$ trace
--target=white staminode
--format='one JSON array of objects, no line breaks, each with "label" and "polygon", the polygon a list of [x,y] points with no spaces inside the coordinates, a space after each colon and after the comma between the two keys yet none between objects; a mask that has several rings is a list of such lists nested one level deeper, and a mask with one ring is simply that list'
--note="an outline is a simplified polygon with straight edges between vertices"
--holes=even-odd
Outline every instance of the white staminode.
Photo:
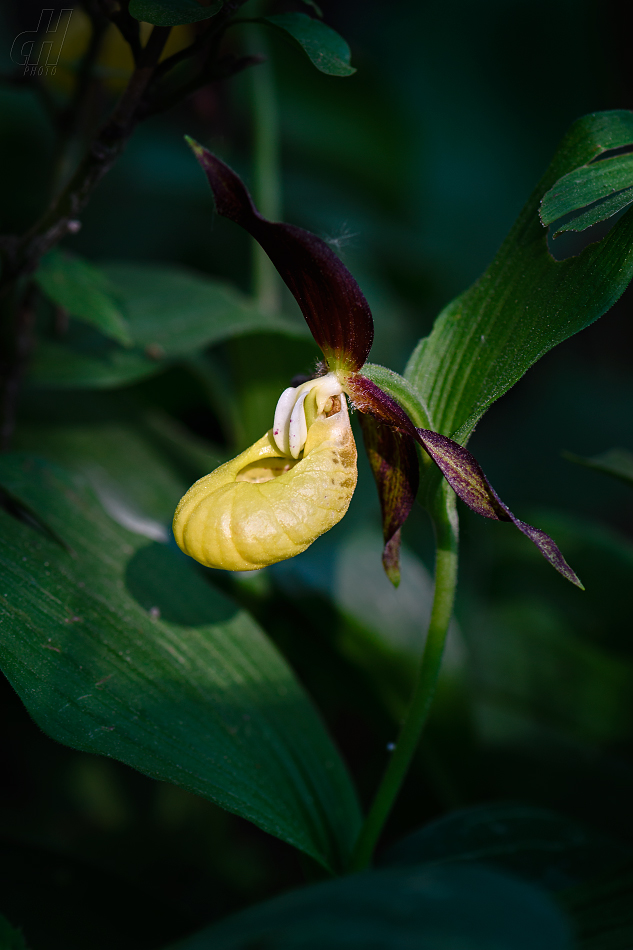
[{"label": "white staminode", "polygon": [[283,392],[278,401],[275,413],[273,427],[273,438],[280,451],[296,459],[304,449],[307,437],[307,423],[305,409],[305,399],[314,390],[319,415],[323,412],[327,402],[331,397],[339,395],[344,391],[341,384],[332,372],[325,376],[310,380],[296,388],[290,387]]}]

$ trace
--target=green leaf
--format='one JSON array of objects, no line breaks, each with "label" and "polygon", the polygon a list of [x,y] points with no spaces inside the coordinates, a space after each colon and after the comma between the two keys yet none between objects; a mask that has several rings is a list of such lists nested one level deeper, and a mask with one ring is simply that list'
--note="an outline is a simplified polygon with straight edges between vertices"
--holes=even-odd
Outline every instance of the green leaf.
[{"label": "green leaf", "polygon": [[633,154],[624,154],[587,164],[561,177],[544,195],[540,209],[540,215],[543,225],[548,225],[557,219],[622,190],[633,186]]},{"label": "green leaf", "polygon": [[0,914],[0,950],[28,950],[20,929],[14,928],[4,916]]},{"label": "green leaf", "polygon": [[76,256],[60,250],[52,250],[43,257],[34,276],[41,290],[56,304],[66,309],[71,316],[82,320],[99,330],[106,336],[127,346],[132,344],[129,328],[114,288],[103,273],[98,268]]},{"label": "green leaf", "polygon": [[258,21],[269,24],[289,35],[303,50],[317,69],[329,75],[342,77],[351,75],[357,71],[350,64],[351,52],[347,43],[339,34],[320,20],[299,12],[293,12],[268,16]]},{"label": "green leaf", "polygon": [[571,461],[583,466],[615,477],[628,484],[633,486],[633,454],[625,449],[615,448],[594,457],[582,457],[565,451],[564,457]]},{"label": "green leaf", "polygon": [[321,9],[315,1],[316,0],[303,0],[304,4],[312,8],[318,17],[322,19],[323,17],[323,13]]},{"label": "green leaf", "polygon": [[108,388],[126,385],[149,377],[163,370],[168,363],[159,357],[151,360],[142,350],[123,348],[96,331],[82,325],[71,323],[70,329],[64,336],[63,341],[45,338],[39,342],[28,370],[28,379],[32,384],[49,388]]},{"label": "green leaf", "polygon": [[415,947],[437,950],[506,950],[572,950],[570,927],[562,913],[545,893],[529,885],[486,868],[485,867],[401,868],[368,872],[297,890],[249,909],[182,941],[172,950],[246,950],[257,947],[273,950],[317,950],[409,950]]},{"label": "green leaf", "polygon": [[33,425],[22,425],[16,440],[16,448],[22,451],[30,451],[83,475],[109,514],[120,524],[132,531],[157,540],[168,541],[168,527],[178,500],[189,487],[164,460],[140,427],[133,424],[115,420],[107,422],[95,422],[76,425],[66,423]]},{"label": "green leaf", "polygon": [[134,342],[157,356],[161,354],[168,357],[182,356],[223,340],[253,332],[275,331],[304,339],[310,337],[303,321],[294,321],[258,310],[251,300],[227,284],[182,267],[151,264],[129,264],[117,262],[103,265],[103,270],[125,303]]},{"label": "green leaf", "polygon": [[58,388],[109,388],[128,384],[159,373],[173,360],[229,338],[257,332],[275,332],[300,339],[310,339],[309,333],[303,321],[296,321],[259,311],[249,299],[228,285],[181,267],[138,264],[109,263],[100,268],[123,303],[134,348],[126,349],[81,325],[72,325],[63,339],[44,338],[36,350],[29,374],[31,381],[37,385]]},{"label": "green leaf", "polygon": [[560,233],[571,231],[582,231],[602,221],[606,220],[621,211],[633,202],[633,186],[599,201],[598,201],[581,214],[573,214],[558,222],[552,236],[556,238]]},{"label": "green leaf", "polygon": [[542,809],[520,804],[492,803],[459,810],[429,824],[400,841],[383,856],[382,864],[389,866],[410,866],[481,862],[512,873],[541,886],[556,891],[576,885],[623,864],[633,857],[633,850],[613,841],[567,817]]},{"label": "green leaf", "polygon": [[421,428],[430,428],[429,414],[427,409],[409,382],[404,378],[390,369],[377,364],[365,363],[362,369],[362,375],[368,378],[399,403],[405,410],[415,425]]},{"label": "green leaf", "polygon": [[223,5],[223,0],[213,0],[206,7],[193,0],[132,0],[129,4],[129,13],[139,21],[163,27],[171,27],[199,22],[210,18],[219,12]]},{"label": "green leaf", "polygon": [[601,243],[588,246],[578,257],[556,263],[547,250],[547,236],[537,216],[540,199],[563,175],[607,150],[633,143],[633,112],[621,111],[588,115],[574,124],[559,148],[549,168],[490,267],[472,287],[446,307],[436,320],[432,334],[417,345],[404,374],[430,413],[432,428],[464,444],[486,409],[517,382],[534,362],[550,349],[599,318],[620,297],[633,274],[633,214],[627,212]]},{"label": "green leaf", "polygon": [[38,724],[52,737],[75,748],[116,758],[153,777],[173,782],[206,797],[308,853],[327,867],[340,867],[357,834],[360,818],[352,786],[342,763],[311,704],[288,667],[250,616],[214,588],[191,562],[172,549],[125,530],[109,518],[82,480],[32,456],[14,455],[0,459],[0,482],[11,497],[28,506],[47,528],[57,533],[72,550],[66,550],[45,535],[0,511],[0,605],[3,670]]}]

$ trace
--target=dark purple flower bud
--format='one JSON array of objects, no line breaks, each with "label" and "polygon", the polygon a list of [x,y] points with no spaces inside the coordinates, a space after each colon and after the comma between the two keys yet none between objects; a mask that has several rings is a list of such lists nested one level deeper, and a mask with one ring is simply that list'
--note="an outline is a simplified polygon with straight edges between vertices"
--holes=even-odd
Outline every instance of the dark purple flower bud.
[{"label": "dark purple flower bud", "polygon": [[434,461],[453,490],[471,509],[484,517],[502,521],[510,521],[534,543],[549,562],[567,579],[580,588],[584,589],[578,577],[568,564],[552,539],[542,531],[519,520],[501,500],[490,484],[477,461],[467,449],[445,436],[430,430],[417,428],[400,405],[370,380],[357,373],[348,379],[347,388],[354,406],[361,412],[370,414],[416,440]]},{"label": "dark purple flower bud", "polygon": [[315,340],[323,352],[330,369],[345,372],[358,370],[366,360],[373,341],[373,321],[370,309],[356,281],[336,255],[324,241],[307,231],[292,225],[269,222],[258,213],[242,181],[230,168],[202,146],[187,136],[188,142],[205,172],[213,193],[217,212],[243,227],[263,248],[297,301]]},{"label": "dark purple flower bud", "polygon": [[365,446],[378,491],[381,506],[385,547],[382,560],[386,574],[397,588],[400,581],[400,558],[401,528],[408,516],[414,503],[419,483],[419,464],[414,441],[407,435],[402,434],[386,424],[378,421],[371,415],[360,413],[359,417]]}]

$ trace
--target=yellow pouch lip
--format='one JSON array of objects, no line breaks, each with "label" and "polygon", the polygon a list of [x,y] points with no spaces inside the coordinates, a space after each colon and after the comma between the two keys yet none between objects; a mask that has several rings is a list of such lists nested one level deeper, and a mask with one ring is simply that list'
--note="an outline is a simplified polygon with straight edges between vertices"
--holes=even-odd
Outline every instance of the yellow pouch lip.
[{"label": "yellow pouch lip", "polygon": [[[296,461],[280,452],[270,430],[248,449],[195,483],[181,500],[174,517],[173,528],[176,541],[183,551],[208,566],[234,570],[254,570],[301,553],[321,534],[333,526],[345,514],[356,483],[356,452],[345,398],[341,397],[340,410],[332,415],[318,417],[309,428],[303,457]],[[264,482],[237,481],[237,476],[246,466],[274,458],[293,463],[290,470]],[[251,519],[243,516],[235,523],[236,512],[257,513],[258,507],[263,512],[261,524],[270,530],[271,519],[278,522],[276,538],[262,538],[262,550],[257,550],[258,536],[245,536],[240,523]],[[296,501],[296,512],[308,512],[288,534],[287,515]],[[340,478],[338,489],[332,489],[334,475]],[[340,477],[344,468],[345,479]],[[211,558],[209,548],[215,552]]]},{"label": "yellow pouch lip", "polygon": [[270,429],[263,437],[235,458],[223,464],[212,472],[198,479],[181,499],[175,511],[173,522],[173,530],[178,545],[187,553],[184,543],[183,533],[188,516],[201,500],[212,491],[216,491],[225,485],[234,483],[239,472],[247,465],[266,458],[285,458],[277,448]]}]

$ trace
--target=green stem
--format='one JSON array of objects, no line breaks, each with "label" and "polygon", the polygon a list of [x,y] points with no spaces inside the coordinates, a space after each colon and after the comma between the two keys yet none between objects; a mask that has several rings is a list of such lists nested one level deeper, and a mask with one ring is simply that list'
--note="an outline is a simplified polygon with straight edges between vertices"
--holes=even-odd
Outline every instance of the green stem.
[{"label": "green stem", "polygon": [[407,773],[429,714],[436,688],[447,634],[452,613],[457,580],[458,530],[454,494],[445,483],[436,496],[436,503],[432,512],[437,544],[434,599],[424,652],[422,657],[418,680],[408,713],[395,748],[357,842],[350,864],[350,871],[358,871],[367,867],[371,861],[374,849]]},{"label": "green stem", "polygon": [[[256,205],[263,216],[272,220],[281,220],[281,203],[279,121],[273,70],[269,58],[251,71],[253,118],[253,195]],[[281,299],[281,288],[279,276],[267,255],[257,243],[253,241],[253,274],[254,294],[260,308],[267,312],[274,312],[280,309]],[[259,27],[252,25],[249,29],[249,47],[252,52],[267,53],[267,42]]]}]

